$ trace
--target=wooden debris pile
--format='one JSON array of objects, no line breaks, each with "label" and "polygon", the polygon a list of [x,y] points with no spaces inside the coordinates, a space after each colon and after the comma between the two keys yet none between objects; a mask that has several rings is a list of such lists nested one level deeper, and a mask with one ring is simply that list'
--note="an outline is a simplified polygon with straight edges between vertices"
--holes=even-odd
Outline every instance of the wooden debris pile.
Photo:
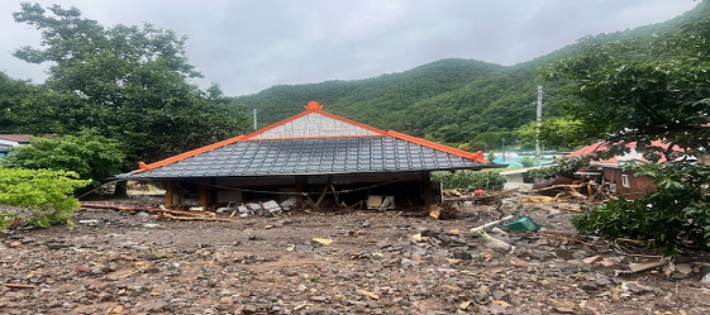
[{"label": "wooden debris pile", "polygon": [[163,218],[175,220],[204,221],[219,221],[236,223],[240,221],[231,218],[235,212],[232,213],[229,218],[219,218],[216,213],[210,210],[189,211],[159,207],[130,207],[114,205],[97,204],[81,203],[81,209],[88,209],[119,210],[133,212],[144,212],[158,215]]},{"label": "wooden debris pile", "polygon": [[463,194],[457,191],[456,195],[450,191],[445,191],[444,195],[443,202],[456,202],[471,201],[477,204],[497,204],[501,202],[501,200],[512,196],[519,190],[517,189],[508,190],[497,192],[484,192],[478,195],[474,194]]},{"label": "wooden debris pile", "polygon": [[598,184],[595,180],[580,180],[570,184],[566,184],[554,185],[533,190],[536,193],[547,196],[554,196],[554,200],[568,200],[594,202],[606,200],[611,198],[616,195],[606,186]]}]

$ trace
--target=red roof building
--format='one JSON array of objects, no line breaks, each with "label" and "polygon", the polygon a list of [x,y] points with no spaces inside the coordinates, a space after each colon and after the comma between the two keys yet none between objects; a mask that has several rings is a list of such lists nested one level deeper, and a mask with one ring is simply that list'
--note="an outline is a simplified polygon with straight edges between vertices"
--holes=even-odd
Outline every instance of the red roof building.
[{"label": "red roof building", "polygon": [[[644,176],[635,176],[633,173],[624,171],[622,167],[624,163],[632,161],[650,162],[642,157],[644,155],[636,150],[637,145],[636,141],[623,144],[630,149],[630,153],[620,156],[616,156],[610,159],[602,160],[594,160],[589,164],[600,168],[599,177],[601,184],[607,185],[615,192],[631,200],[641,197],[651,192],[655,191],[655,186],[651,178]],[[594,144],[584,147],[566,156],[569,157],[584,156],[599,152],[607,151],[610,143],[600,142]],[[652,145],[660,148],[667,149],[671,144],[661,141],[653,141]],[[666,162],[663,156],[659,162]]]}]

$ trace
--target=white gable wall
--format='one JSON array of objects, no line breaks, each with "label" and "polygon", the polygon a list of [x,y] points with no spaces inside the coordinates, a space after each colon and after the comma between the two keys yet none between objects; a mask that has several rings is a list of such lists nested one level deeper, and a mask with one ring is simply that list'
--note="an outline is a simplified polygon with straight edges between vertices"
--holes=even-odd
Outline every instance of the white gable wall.
[{"label": "white gable wall", "polygon": [[255,136],[251,139],[286,138],[316,137],[331,136],[351,136],[378,135],[378,134],[365,128],[336,119],[328,117],[318,113],[312,113]]}]

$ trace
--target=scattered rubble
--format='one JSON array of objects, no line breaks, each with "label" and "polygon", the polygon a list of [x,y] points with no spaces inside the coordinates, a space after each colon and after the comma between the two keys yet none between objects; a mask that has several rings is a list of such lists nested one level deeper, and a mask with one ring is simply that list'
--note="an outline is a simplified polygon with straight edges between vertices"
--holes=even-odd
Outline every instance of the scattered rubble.
[{"label": "scattered rubble", "polygon": [[[241,218],[239,207],[212,214],[130,205],[136,210],[78,210],[72,220],[92,224],[77,224],[72,230],[63,225],[41,230],[13,229],[0,235],[0,314],[427,314],[676,314],[697,315],[710,313],[710,269],[708,253],[692,253],[686,260],[673,265],[638,246],[633,240],[608,240],[577,235],[568,221],[574,212],[559,209],[583,209],[584,204],[563,202],[527,202],[513,191],[482,199],[452,201],[438,206],[454,211],[459,219],[438,220],[430,216],[430,209],[418,217],[401,215],[398,211],[359,210],[337,215],[323,211],[282,211],[274,216],[254,213]],[[540,231],[507,232],[505,224],[526,217],[540,226]],[[510,216],[507,221],[488,224]],[[198,218],[202,220],[186,220],[174,218]],[[471,228],[485,226],[472,233]]]}]

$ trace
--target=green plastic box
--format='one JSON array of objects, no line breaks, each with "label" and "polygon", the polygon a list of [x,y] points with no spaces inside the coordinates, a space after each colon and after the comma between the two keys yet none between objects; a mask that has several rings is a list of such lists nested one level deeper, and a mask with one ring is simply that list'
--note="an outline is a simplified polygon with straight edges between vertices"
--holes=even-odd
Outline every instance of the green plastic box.
[{"label": "green plastic box", "polygon": [[540,228],[530,217],[526,216],[521,218],[516,221],[506,224],[503,226],[511,232],[518,232],[523,230],[535,232],[539,230]]}]

